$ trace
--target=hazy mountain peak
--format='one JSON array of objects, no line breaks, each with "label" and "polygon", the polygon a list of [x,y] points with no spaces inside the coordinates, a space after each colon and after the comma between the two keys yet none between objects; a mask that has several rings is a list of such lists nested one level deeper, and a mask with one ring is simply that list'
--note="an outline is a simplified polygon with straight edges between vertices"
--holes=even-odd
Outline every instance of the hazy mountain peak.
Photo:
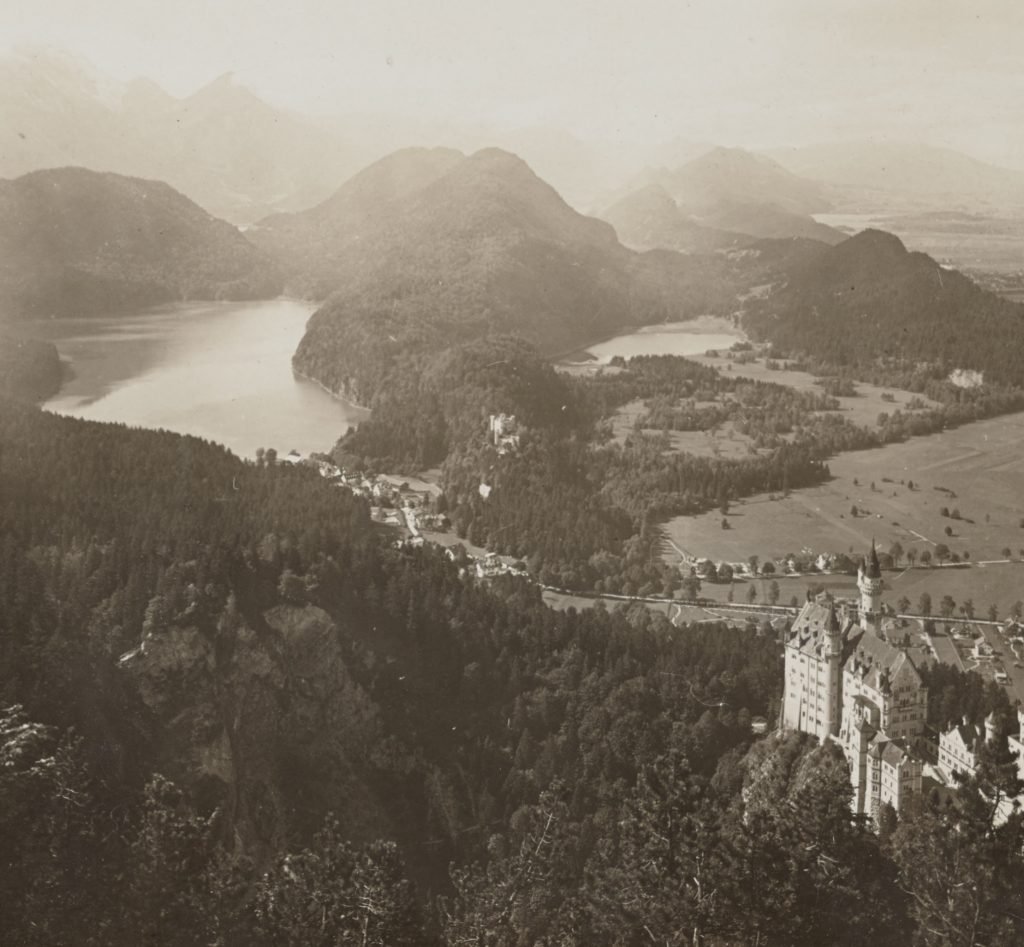
[{"label": "hazy mountain peak", "polygon": [[[22,46],[15,49],[9,57],[0,63],[0,79],[23,93],[47,93],[71,100],[85,98],[108,107],[119,105],[124,92],[124,84],[102,74],[87,61],[66,51],[43,47]],[[35,104],[46,107],[48,97],[36,100]]]},{"label": "hazy mountain peak", "polygon": [[507,150],[496,147],[488,147],[477,150],[469,156],[469,160],[475,163],[487,164],[510,167],[517,166],[528,168],[527,164],[517,155]]},{"label": "hazy mountain peak", "polygon": [[542,182],[525,160],[510,151],[495,147],[487,147],[479,150],[470,155],[464,166],[464,173],[481,172],[499,177],[507,182],[517,181],[525,184],[542,183],[545,188],[551,187],[546,182]]},{"label": "hazy mountain peak", "polygon": [[125,87],[122,99],[122,108],[126,111],[142,112],[155,110],[164,111],[175,107],[178,103],[177,99],[152,80],[143,77],[131,80]]},{"label": "hazy mountain peak", "polygon": [[695,167],[702,165],[737,166],[755,166],[777,170],[791,176],[794,176],[777,162],[768,156],[737,147],[727,146],[715,146],[702,155],[691,160],[688,164]]},{"label": "hazy mountain peak", "polygon": [[863,251],[867,250],[890,253],[907,253],[906,247],[898,237],[889,232],[873,228],[867,228],[843,242],[842,247],[845,252]]},{"label": "hazy mountain peak", "polygon": [[0,177],[15,177],[35,169],[73,165],[166,181],[208,209],[237,223],[247,223],[274,210],[308,206],[324,198],[365,161],[348,143],[306,120],[265,103],[226,72],[185,99],[177,99],[146,78],[124,84],[104,76],[87,63],[63,54],[29,49],[0,60]]},{"label": "hazy mountain peak", "polygon": [[[303,219],[325,224],[338,231],[355,229],[364,216],[379,215],[393,202],[420,190],[466,159],[462,152],[449,148],[410,147],[396,151],[374,162],[347,180],[326,200],[307,211],[286,215],[277,215],[260,222],[260,227],[282,223],[287,220],[301,227]],[[359,221],[352,216],[359,215]]]},{"label": "hazy mountain peak", "polygon": [[655,183],[645,186],[618,200],[601,214],[602,218],[612,224],[621,241],[628,247],[638,250],[661,248],[687,253],[704,252],[733,247],[752,242],[752,238],[701,224],[688,217],[662,185]]},{"label": "hazy mountain peak", "polygon": [[774,204],[790,213],[808,214],[828,209],[819,184],[798,177],[768,157],[738,148],[717,147],[673,170],[651,171],[644,175],[645,183],[659,183],[683,207],[695,214],[727,204]]},{"label": "hazy mountain peak", "polygon": [[275,111],[247,87],[237,81],[234,73],[230,71],[220,75],[185,99],[183,103],[186,108],[193,109],[197,107],[225,109],[248,110],[256,109],[269,113]]}]

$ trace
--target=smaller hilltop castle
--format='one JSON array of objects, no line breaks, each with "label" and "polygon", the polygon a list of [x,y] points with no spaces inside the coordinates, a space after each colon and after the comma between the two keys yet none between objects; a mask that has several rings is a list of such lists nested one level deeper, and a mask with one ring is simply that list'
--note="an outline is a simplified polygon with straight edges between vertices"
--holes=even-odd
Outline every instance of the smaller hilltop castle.
[{"label": "smaller hilltop castle", "polygon": [[920,793],[925,758],[914,747],[924,733],[927,707],[927,691],[909,655],[894,644],[895,632],[882,617],[881,604],[882,578],[874,543],[869,556],[859,566],[857,580],[859,601],[839,604],[831,600],[808,601],[795,619],[785,649],[785,688],[782,727],[815,735],[822,741],[833,740],[842,748],[850,769],[854,810],[877,818],[886,802],[898,811],[911,793]]},{"label": "smaller hilltop castle", "polygon": [[520,445],[519,426],[515,415],[508,415],[502,413],[495,415],[489,415],[488,432],[493,445],[498,449],[499,456],[517,451]]}]

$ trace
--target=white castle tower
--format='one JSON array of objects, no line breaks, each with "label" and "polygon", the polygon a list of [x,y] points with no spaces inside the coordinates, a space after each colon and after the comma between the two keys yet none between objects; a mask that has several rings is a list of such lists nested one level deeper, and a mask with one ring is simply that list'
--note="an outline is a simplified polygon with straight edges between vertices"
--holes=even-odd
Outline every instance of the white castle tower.
[{"label": "white castle tower", "polygon": [[876,634],[880,633],[882,579],[880,566],[874,541],[873,540],[869,557],[858,566],[857,585],[860,596],[860,622],[861,626],[872,631]]}]

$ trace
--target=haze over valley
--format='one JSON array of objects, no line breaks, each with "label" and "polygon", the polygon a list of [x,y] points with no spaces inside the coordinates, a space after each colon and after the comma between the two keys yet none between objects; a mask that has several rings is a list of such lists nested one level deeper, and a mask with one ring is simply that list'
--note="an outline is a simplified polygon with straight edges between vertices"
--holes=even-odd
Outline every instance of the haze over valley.
[{"label": "haze over valley", "polygon": [[498,947],[750,947],[1014,947],[1024,941],[1024,458],[1024,134],[1013,106],[1024,92],[1018,45],[1024,13],[1001,3],[771,2],[400,4],[110,2],[90,13],[59,0],[0,16],[0,943],[15,945]]}]

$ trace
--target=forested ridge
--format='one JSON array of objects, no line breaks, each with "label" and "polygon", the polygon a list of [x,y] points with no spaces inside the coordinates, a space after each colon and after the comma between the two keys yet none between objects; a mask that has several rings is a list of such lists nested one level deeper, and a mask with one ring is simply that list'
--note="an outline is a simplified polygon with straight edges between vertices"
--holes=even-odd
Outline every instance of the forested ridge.
[{"label": "forested ridge", "polygon": [[[920,388],[939,403],[892,411],[871,428],[852,423],[839,409],[839,400],[825,392],[801,392],[785,385],[752,381],[674,355],[616,359],[607,371],[576,378],[557,371],[531,346],[514,337],[490,337],[432,352],[408,352],[395,370],[379,379],[371,418],[341,439],[333,454],[344,467],[410,473],[440,464],[443,495],[435,505],[463,539],[524,561],[531,574],[548,586],[631,595],[671,595],[679,585],[679,573],[661,562],[659,524],[669,517],[721,509],[725,517],[732,502],[756,493],[784,492],[828,479],[828,458],[841,451],[871,448],[1022,407],[1024,392],[988,385],[964,391],[944,379],[923,374]],[[672,449],[671,431],[707,431],[725,424],[748,440],[748,454],[733,457],[701,456]],[[499,413],[514,414],[520,426],[518,449],[501,453],[487,436],[488,416]],[[611,419],[626,403],[643,404],[631,431],[613,439]]]},{"label": "forested ridge", "polygon": [[[521,339],[492,337],[413,358],[384,380],[371,418],[340,441],[334,455],[343,465],[381,470],[415,470],[441,463],[443,494],[438,510],[449,515],[457,532],[473,543],[521,558],[545,585],[631,594],[671,593],[679,576],[660,562],[658,523],[669,516],[700,512],[750,494],[814,484],[829,476],[823,459],[836,448],[838,437],[856,438],[859,430],[847,424],[816,421],[813,409],[830,405],[780,386],[737,384],[736,380],[678,357],[634,358],[618,372],[589,379],[572,379],[557,372]],[[692,396],[722,398],[721,411],[742,412],[764,437],[762,448],[741,459],[721,459],[670,452],[662,434],[638,431],[619,443],[610,441],[605,421],[616,408],[639,397],[649,399],[653,409]],[[522,428],[519,449],[501,456],[487,437],[488,416],[501,412],[515,415]]]},{"label": "forested ridge", "polygon": [[[799,736],[752,741],[750,716],[775,717],[781,685],[780,648],[774,634],[710,625],[677,629],[642,608],[555,613],[520,579],[478,584],[435,550],[400,550],[374,532],[363,503],[304,469],[242,463],[221,448],[194,439],[59,418],[5,400],[0,411],[0,707],[0,927],[11,944],[796,944],[1015,943],[1020,935],[1020,818],[996,830],[974,785],[875,835],[849,813],[849,783],[842,757]],[[990,692],[947,672],[936,713],[1007,711]],[[980,776],[988,790],[1007,776],[996,760]]]},{"label": "forested ridge", "polygon": [[62,382],[63,370],[57,350],[53,344],[7,336],[0,334],[0,393],[30,400],[42,400],[58,391]]},{"label": "forested ridge", "polygon": [[639,254],[621,245],[608,223],[576,213],[516,155],[490,148],[467,156],[446,149],[409,149],[387,156],[351,179],[329,200],[303,213],[270,217],[251,230],[251,238],[279,261],[293,291],[325,302],[311,319],[295,357],[296,368],[337,392],[367,404],[377,396],[393,370],[404,370],[408,353],[435,353],[476,338],[517,334],[546,354],[565,351],[627,326],[688,319],[706,313],[731,314],[741,292],[779,278],[786,266],[826,249],[815,241],[755,241],[736,255],[705,253],[688,256],[663,249]]},{"label": "forested ridge", "polygon": [[[199,439],[60,418],[0,394],[0,931],[14,945],[376,945],[620,947],[627,945],[1014,945],[1024,937],[1024,827],[1019,813],[997,828],[994,801],[1021,791],[1004,740],[984,748],[977,777],[870,825],[851,814],[848,769],[838,750],[796,734],[754,736],[753,717],[775,727],[782,684],[781,640],[771,626],[675,625],[639,605],[558,612],[544,606],[535,582],[507,575],[485,584],[434,547],[407,548],[371,521],[367,503],[301,465],[279,464],[271,451],[252,464]],[[750,493],[795,488],[827,478],[829,453],[1002,409],[1020,394],[1011,386],[975,389],[867,432],[832,415],[833,397],[741,380],[679,358],[634,358],[590,379],[560,375],[503,315],[473,308],[510,259],[512,317],[537,288],[529,276],[567,263],[539,251],[526,242],[482,244],[478,284],[434,285],[358,310],[329,304],[312,323],[308,364],[319,379],[367,398],[374,414],[334,449],[345,466],[411,470],[441,464],[444,492],[437,504],[466,538],[525,559],[535,578],[568,587],[632,593],[671,592],[679,577],[656,557],[661,517],[719,507]],[[1016,722],[1001,688],[941,666],[927,669],[930,726],[995,712],[1000,735]],[[749,456],[724,460],[670,451],[670,433],[729,422],[752,440]],[[528,209],[539,192],[527,169],[493,152],[479,157],[470,177],[500,215],[508,209],[498,177],[511,174]],[[762,273],[825,252],[793,241],[766,244],[751,255]],[[517,415],[520,443],[503,454],[487,438],[487,418],[498,411]],[[657,254],[625,258],[627,267],[647,267],[656,298],[673,298]],[[636,429],[614,438],[609,419],[625,403],[643,402]],[[599,249],[608,241],[601,225],[559,218]],[[950,391],[928,368],[923,385]],[[314,347],[318,331],[332,333],[332,347]],[[701,262],[736,274],[738,261]],[[452,202],[453,233],[466,223]],[[441,196],[460,185],[438,177]],[[441,243],[446,260],[464,245]]]},{"label": "forested ridge", "polygon": [[261,299],[278,295],[282,285],[274,264],[233,226],[215,218],[164,183],[77,168],[58,168],[33,172],[12,180],[0,180],[0,323],[25,319],[76,317],[137,309],[159,303],[203,299]]},{"label": "forested ridge", "polygon": [[785,352],[800,353],[868,380],[883,376],[890,385],[919,373],[941,378],[958,368],[983,372],[986,383],[1024,387],[1024,308],[983,289],[961,273],[943,267],[923,253],[909,253],[897,237],[877,230],[867,230],[828,250],[808,264],[793,267],[786,282],[764,300],[750,307],[743,323],[755,338],[770,340]]}]

